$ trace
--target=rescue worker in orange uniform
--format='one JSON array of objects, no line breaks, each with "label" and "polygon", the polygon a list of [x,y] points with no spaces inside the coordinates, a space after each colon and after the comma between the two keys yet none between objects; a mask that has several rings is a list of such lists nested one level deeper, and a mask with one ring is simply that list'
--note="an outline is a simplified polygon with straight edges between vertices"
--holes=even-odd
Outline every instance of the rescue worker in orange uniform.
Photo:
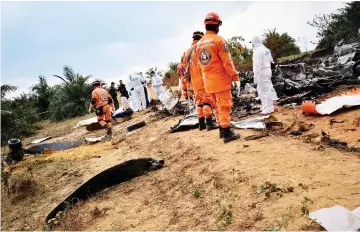
[{"label": "rescue worker in orange uniform", "polygon": [[95,80],[92,84],[94,89],[92,93],[92,99],[89,108],[89,113],[91,113],[92,109],[95,108],[97,118],[99,122],[103,127],[107,124],[107,134],[108,136],[112,136],[111,114],[111,112],[115,111],[114,107],[113,100],[107,90],[103,89],[101,85],[101,81],[97,80]]},{"label": "rescue worker in orange uniform", "polygon": [[[189,84],[188,80],[185,79],[183,72],[183,68],[181,63],[179,63],[177,67],[177,72],[180,77],[181,85],[182,94],[185,99],[192,99],[192,96],[190,91],[189,90]],[[183,61],[183,56],[182,59]]]},{"label": "rescue worker in orange uniform", "polygon": [[186,81],[189,81],[195,94],[195,100],[197,107],[197,114],[199,121],[199,131],[206,129],[209,131],[219,127],[213,122],[212,117],[212,104],[210,95],[205,92],[204,84],[199,66],[198,61],[195,57],[195,53],[196,45],[200,39],[204,36],[204,33],[199,31],[194,32],[192,37],[193,41],[191,46],[185,52],[182,61],[182,67],[186,70],[187,67],[191,79]]},{"label": "rescue worker in orange uniform", "polygon": [[202,39],[197,43],[195,55],[198,60],[204,83],[205,90],[216,104],[218,115],[218,120],[220,136],[224,141],[226,143],[240,138],[239,134],[234,132],[230,127],[230,115],[233,102],[232,103],[231,87],[232,81],[239,81],[239,75],[234,66],[228,46],[227,42],[222,37],[218,36],[219,28],[222,24],[222,22],[218,14],[213,12],[207,14],[204,21],[206,32]]}]

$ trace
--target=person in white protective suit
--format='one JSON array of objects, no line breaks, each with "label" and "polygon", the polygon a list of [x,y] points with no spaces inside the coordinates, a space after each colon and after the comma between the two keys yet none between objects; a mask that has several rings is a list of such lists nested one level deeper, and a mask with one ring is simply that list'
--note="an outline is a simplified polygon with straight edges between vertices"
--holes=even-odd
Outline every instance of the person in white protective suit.
[{"label": "person in white protective suit", "polygon": [[150,101],[151,101],[150,97],[150,93],[148,87],[149,82],[150,84],[150,79],[146,77],[145,78],[142,72],[139,73],[139,74],[145,81],[144,83],[143,81],[144,93],[145,93],[146,105],[147,108],[150,107]]},{"label": "person in white protective suit", "polygon": [[146,101],[144,89],[142,82],[145,82],[145,79],[141,76],[137,74],[134,74],[130,76],[131,97],[132,104],[134,109],[132,110],[136,111],[140,110],[145,110],[146,108]]},{"label": "person in white protective suit", "polygon": [[271,68],[271,64],[273,60],[270,50],[265,47],[261,41],[260,37],[256,36],[252,40],[251,42],[253,46],[253,62],[254,82],[257,86],[257,91],[262,105],[261,110],[261,114],[265,115],[270,114],[274,111],[274,106],[273,101],[277,99],[276,93],[274,89],[273,85],[271,81],[272,72]]},{"label": "person in white protective suit", "polygon": [[159,99],[159,97],[164,90],[163,85],[163,81],[161,76],[157,74],[153,71],[152,70],[151,75],[152,86],[155,91],[156,95],[156,99]]}]

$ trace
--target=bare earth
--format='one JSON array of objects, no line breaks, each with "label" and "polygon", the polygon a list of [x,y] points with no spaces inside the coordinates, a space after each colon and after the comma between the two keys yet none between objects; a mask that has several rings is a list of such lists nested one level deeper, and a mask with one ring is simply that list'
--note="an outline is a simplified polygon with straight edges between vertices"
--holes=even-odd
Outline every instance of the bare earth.
[{"label": "bare earth", "polygon": [[[10,184],[14,178],[30,178],[35,186],[24,196],[19,196],[12,192],[7,196],[3,185],[1,216],[2,230],[28,230],[43,229],[45,217],[59,203],[84,182],[98,173],[114,165],[133,158],[144,157],[161,158],[165,160],[166,167],[111,188],[68,210],[53,229],[60,230],[266,230],[321,230],[319,226],[307,218],[306,214],[315,210],[336,205],[340,205],[351,210],[360,206],[360,153],[342,151],[318,144],[318,141],[304,142],[306,135],[320,133],[323,129],[332,137],[348,142],[351,146],[360,147],[360,127],[357,121],[360,117],[360,109],[351,110],[332,116],[315,117],[303,116],[300,108],[279,108],[273,115],[283,122],[286,129],[295,120],[314,124],[312,128],[301,136],[281,135],[272,132],[269,137],[245,142],[244,137],[260,133],[252,130],[238,130],[242,136],[240,140],[225,144],[218,138],[218,131],[202,131],[194,130],[172,134],[168,133],[170,127],[176,124],[181,117],[171,117],[153,122],[149,122],[154,113],[150,112],[136,113],[134,119],[114,126],[116,137],[123,135],[127,126],[143,120],[149,123],[117,145],[112,145],[110,141],[28,158],[11,169]],[[72,131],[78,120],[73,121],[54,124],[45,124],[44,130],[35,137],[25,140],[29,142],[35,138],[55,134],[59,136],[48,142],[80,139],[102,135],[105,131],[87,132],[84,127]],[[293,187],[293,192],[280,193],[272,192],[269,197],[256,191],[267,181],[286,187]],[[346,121],[340,124],[328,125],[331,118]]]}]

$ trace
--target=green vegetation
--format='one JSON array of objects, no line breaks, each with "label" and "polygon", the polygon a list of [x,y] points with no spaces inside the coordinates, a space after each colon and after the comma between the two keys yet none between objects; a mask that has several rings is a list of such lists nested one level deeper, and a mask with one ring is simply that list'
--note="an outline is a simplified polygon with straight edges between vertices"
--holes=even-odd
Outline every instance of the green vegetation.
[{"label": "green vegetation", "polygon": [[350,43],[355,42],[360,40],[360,1],[355,1],[346,3],[344,8],[339,9],[337,13],[326,14],[320,15],[316,15],[312,22],[308,22],[308,24],[316,28],[317,28],[317,36],[319,40],[317,47],[317,49],[332,49],[339,41],[343,40],[344,43]]},{"label": "green vegetation", "polygon": [[279,34],[275,29],[271,30],[269,30],[263,35],[264,37],[264,44],[272,53],[273,58],[275,62],[276,62],[278,58],[286,56],[298,54],[300,53],[300,49],[299,48],[295,43],[295,39],[290,36],[286,33]]}]

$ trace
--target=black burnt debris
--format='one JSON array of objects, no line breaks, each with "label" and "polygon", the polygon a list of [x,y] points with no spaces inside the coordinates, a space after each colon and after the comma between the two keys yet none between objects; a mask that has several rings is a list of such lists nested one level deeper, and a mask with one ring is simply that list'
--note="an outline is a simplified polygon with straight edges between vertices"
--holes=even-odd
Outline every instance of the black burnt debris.
[{"label": "black burnt debris", "polygon": [[[272,79],[273,85],[279,99],[277,102],[279,106],[294,106],[299,105],[305,100],[317,100],[324,94],[331,92],[341,86],[352,86],[360,83],[360,43],[355,43],[335,47],[333,51],[322,50],[316,51],[310,55],[306,55],[297,60],[292,63],[278,64],[273,71]],[[259,107],[260,101],[253,92],[256,87],[253,83],[253,73],[250,71],[244,72],[240,71],[241,87],[239,95],[237,88],[234,85],[232,89],[233,99],[232,120],[238,120],[242,118],[259,112]]]}]

